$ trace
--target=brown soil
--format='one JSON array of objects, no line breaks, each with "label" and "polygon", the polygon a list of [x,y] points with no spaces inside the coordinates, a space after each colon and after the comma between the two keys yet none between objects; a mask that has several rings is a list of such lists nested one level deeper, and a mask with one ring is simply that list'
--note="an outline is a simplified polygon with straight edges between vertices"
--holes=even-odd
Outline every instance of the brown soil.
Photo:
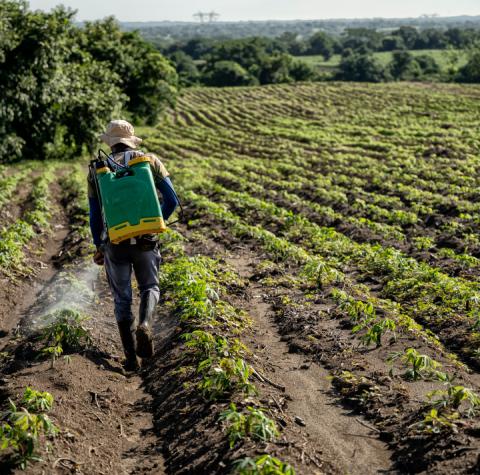
[{"label": "brown soil", "polygon": [[[334,403],[330,392],[331,386],[328,379],[329,373],[322,367],[298,353],[290,352],[288,344],[282,339],[275,327],[272,304],[265,302],[265,287],[251,280],[249,288],[249,297],[248,308],[254,320],[255,331],[250,343],[256,350],[256,354],[268,369],[267,375],[286,388],[285,394],[286,404],[282,411],[289,413],[289,419],[294,421],[298,417],[306,423],[306,437],[311,447],[321,448],[323,457],[330,461],[339,473],[354,473],[371,474],[389,470],[392,464],[391,455],[386,445],[375,436],[375,431],[353,414]],[[250,280],[253,276],[252,270],[257,263],[254,255],[245,254],[228,258],[227,262],[239,271],[241,276]]]}]

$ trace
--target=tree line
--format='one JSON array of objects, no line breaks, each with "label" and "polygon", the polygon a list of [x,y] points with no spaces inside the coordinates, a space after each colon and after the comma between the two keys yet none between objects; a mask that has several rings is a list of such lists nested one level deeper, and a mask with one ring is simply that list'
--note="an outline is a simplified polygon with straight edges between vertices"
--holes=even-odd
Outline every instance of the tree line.
[{"label": "tree line", "polygon": [[340,35],[348,29],[364,28],[382,31],[391,31],[404,26],[414,27],[421,30],[427,29],[468,28],[480,28],[480,16],[432,17],[423,16],[418,18],[389,19],[383,18],[359,19],[302,20],[241,21],[233,22],[217,21],[209,23],[164,21],[160,22],[122,22],[121,27],[128,31],[139,30],[145,38],[158,45],[200,37],[222,39],[232,39],[262,36],[273,38],[280,36],[285,32],[290,32],[297,36],[306,38],[318,31],[323,31],[336,36]]},{"label": "tree line", "polygon": [[[160,51],[175,64],[182,85],[235,86],[314,80],[378,81],[403,80],[435,80],[469,82],[480,82],[480,63],[479,58],[480,30],[451,28],[444,31],[427,29],[421,31],[411,27],[401,27],[388,33],[363,28],[348,29],[339,38],[321,31],[305,39],[288,32],[276,38],[259,37],[222,40],[206,38],[194,38],[160,47]],[[444,49],[447,55],[454,57],[460,51],[468,53],[468,64],[458,70],[444,71],[430,54],[412,55],[411,50]],[[305,55],[321,55],[326,61],[334,55],[341,55],[340,64],[333,74],[320,74],[298,57]],[[380,63],[373,54],[378,52],[392,52],[391,61],[386,65]]]},{"label": "tree line", "polygon": [[48,13],[31,11],[24,0],[0,0],[0,110],[0,161],[14,160],[22,158],[39,159],[50,157],[74,157],[94,148],[99,133],[110,118],[127,117],[138,123],[154,123],[164,108],[174,103],[178,85],[177,73],[170,62],[136,32],[123,32],[113,18],[84,24],[80,29],[74,22],[74,12],[61,6]]}]

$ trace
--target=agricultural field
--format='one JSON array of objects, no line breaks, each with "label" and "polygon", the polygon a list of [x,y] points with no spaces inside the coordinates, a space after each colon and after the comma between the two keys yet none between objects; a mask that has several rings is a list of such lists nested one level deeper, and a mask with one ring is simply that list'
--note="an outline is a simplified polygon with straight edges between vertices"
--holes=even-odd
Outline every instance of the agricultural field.
[{"label": "agricultural field", "polygon": [[0,301],[0,401],[4,414],[0,433],[2,473],[39,473],[272,474],[477,473],[480,469],[480,201],[480,86],[397,83],[393,84],[316,83],[227,89],[188,89],[158,127],[137,127],[145,149],[161,156],[183,202],[185,218],[161,236],[161,303],[156,324],[156,353],[137,376],[126,377],[120,370],[121,348],[113,316],[113,305],[102,270],[91,264],[86,197],[86,158],[74,163],[24,163],[0,168],[2,294]]},{"label": "agricultural field", "polygon": [[[432,57],[439,66],[442,73],[446,73],[452,66],[456,69],[463,67],[467,62],[467,55],[465,51],[451,50],[408,50],[414,56],[427,55]],[[334,72],[337,70],[341,60],[341,55],[337,54],[326,60],[322,55],[304,56],[295,57],[297,59],[303,61],[319,72]],[[373,57],[378,60],[381,65],[385,67],[392,59],[392,52],[372,52]]]}]

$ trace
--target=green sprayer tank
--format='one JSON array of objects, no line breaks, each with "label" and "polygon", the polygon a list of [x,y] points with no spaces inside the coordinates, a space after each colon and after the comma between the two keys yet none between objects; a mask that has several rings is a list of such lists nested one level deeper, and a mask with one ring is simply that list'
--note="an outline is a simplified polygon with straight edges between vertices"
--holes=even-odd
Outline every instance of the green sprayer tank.
[{"label": "green sprayer tank", "polygon": [[160,233],[166,230],[150,166],[150,159],[146,156],[141,156],[131,160],[126,168],[114,172],[103,162],[97,162],[96,176],[102,205],[103,213],[110,241],[115,244],[127,239],[146,234],[153,234]]}]

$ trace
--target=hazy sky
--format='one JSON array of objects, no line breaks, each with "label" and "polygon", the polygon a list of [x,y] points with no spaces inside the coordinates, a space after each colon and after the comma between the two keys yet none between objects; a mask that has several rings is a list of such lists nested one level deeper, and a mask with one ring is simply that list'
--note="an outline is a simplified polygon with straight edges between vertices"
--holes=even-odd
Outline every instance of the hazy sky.
[{"label": "hazy sky", "polygon": [[216,11],[221,15],[220,19],[225,20],[303,19],[386,17],[415,17],[424,14],[438,14],[442,16],[465,15],[480,15],[480,0],[204,0],[200,2],[192,0],[87,0],[30,0],[31,8],[48,10],[60,2],[78,11],[77,20],[87,20],[101,18],[112,14],[122,21],[150,21],[173,20],[191,21],[194,13],[198,11]]}]

